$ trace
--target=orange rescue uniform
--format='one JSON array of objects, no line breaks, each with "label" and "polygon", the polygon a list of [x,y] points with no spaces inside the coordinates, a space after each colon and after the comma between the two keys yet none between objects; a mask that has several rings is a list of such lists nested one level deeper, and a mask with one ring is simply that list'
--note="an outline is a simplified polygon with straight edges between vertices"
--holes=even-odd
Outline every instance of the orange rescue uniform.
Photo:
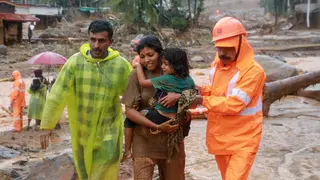
[{"label": "orange rescue uniform", "polygon": [[203,101],[202,105],[208,109],[208,120],[206,136],[206,145],[210,154],[214,154],[223,180],[244,180],[248,178],[250,170],[259,147],[262,131],[262,93],[266,76],[263,69],[254,60],[254,54],[244,35],[241,35],[217,41],[216,48],[218,43],[225,44],[233,44],[237,52],[240,47],[240,51],[237,60],[232,64],[228,66],[224,66],[221,62],[217,54],[215,59],[211,66],[210,75],[210,80],[211,84],[206,86],[201,87],[200,92],[203,97]]},{"label": "orange rescue uniform", "polygon": [[23,109],[26,105],[25,96],[25,84],[21,77],[21,75],[19,71],[14,71],[12,74],[14,81],[13,88],[10,94],[10,102],[12,106],[13,112],[14,127],[15,131],[19,132],[22,130],[23,126]]}]

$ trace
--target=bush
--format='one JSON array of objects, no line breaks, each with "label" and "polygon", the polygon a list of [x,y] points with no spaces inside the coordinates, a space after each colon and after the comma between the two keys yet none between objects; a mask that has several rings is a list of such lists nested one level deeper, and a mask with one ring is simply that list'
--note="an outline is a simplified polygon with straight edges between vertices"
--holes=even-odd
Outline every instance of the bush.
[{"label": "bush", "polygon": [[170,24],[171,28],[178,30],[181,32],[183,32],[187,31],[188,27],[188,24],[186,20],[182,17],[176,17],[172,18],[172,19]]}]

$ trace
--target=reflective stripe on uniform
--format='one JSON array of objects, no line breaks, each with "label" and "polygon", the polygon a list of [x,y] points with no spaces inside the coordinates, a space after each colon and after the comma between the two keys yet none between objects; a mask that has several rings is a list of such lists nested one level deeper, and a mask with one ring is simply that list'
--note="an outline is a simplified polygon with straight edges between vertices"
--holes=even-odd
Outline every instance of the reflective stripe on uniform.
[{"label": "reflective stripe on uniform", "polygon": [[250,107],[243,109],[240,113],[240,115],[245,115],[243,116],[248,115],[255,115],[257,113],[262,111],[262,99],[260,96],[257,101],[257,102],[256,106],[252,107]]},{"label": "reflective stripe on uniform", "polygon": [[[251,98],[245,92],[238,88],[235,88],[237,80],[238,80],[240,73],[240,71],[238,71],[232,78],[229,82],[228,87],[227,93],[227,97],[231,96],[235,96],[242,100],[246,105],[246,106],[251,102]],[[254,115],[259,112],[262,111],[262,101],[260,96],[255,106],[253,107],[247,107],[240,112],[240,115]]]},{"label": "reflective stripe on uniform", "polygon": [[238,88],[233,88],[232,91],[231,95],[234,96],[236,96],[242,100],[247,105],[249,104],[251,100],[250,98],[245,92]]},{"label": "reflective stripe on uniform", "polygon": [[216,69],[216,65],[210,70],[209,75],[210,81],[210,85],[212,85],[214,76],[215,74]]},{"label": "reflective stripe on uniform", "polygon": [[236,86],[236,83],[239,77],[240,73],[239,70],[232,78],[229,82],[228,86],[227,95],[228,96],[230,96],[232,93],[233,88]]},{"label": "reflective stripe on uniform", "polygon": [[15,87],[14,90],[17,91],[21,92],[25,92],[25,90],[26,89],[22,88]]}]

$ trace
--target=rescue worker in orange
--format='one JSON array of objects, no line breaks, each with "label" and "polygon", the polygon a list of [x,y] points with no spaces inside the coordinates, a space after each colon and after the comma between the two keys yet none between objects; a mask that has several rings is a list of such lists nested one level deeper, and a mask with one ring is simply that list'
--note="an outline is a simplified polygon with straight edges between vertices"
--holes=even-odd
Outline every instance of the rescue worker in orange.
[{"label": "rescue worker in orange", "polygon": [[25,96],[25,84],[21,77],[21,75],[19,71],[15,70],[12,74],[13,80],[14,78],[13,88],[10,95],[10,104],[13,110],[14,127],[14,131],[19,132],[22,130],[23,126],[23,109],[26,105]]},{"label": "rescue worker in orange", "polygon": [[208,121],[206,135],[206,143],[209,153],[214,155],[223,180],[244,180],[248,179],[249,173],[257,153],[261,139],[262,129],[262,96],[264,84],[266,77],[265,73],[261,66],[256,63],[254,59],[254,53],[246,38],[247,33],[243,26],[237,19],[230,17],[226,17],[218,21],[214,27],[212,34],[217,52],[215,59],[211,66],[210,75],[210,85],[200,87],[200,95],[195,99],[195,104],[201,104],[208,109]]}]

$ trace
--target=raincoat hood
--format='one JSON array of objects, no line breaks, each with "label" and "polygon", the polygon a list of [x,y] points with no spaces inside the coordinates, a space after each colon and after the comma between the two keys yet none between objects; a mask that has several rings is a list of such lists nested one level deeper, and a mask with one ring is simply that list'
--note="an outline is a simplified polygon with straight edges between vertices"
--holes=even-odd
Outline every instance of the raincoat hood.
[{"label": "raincoat hood", "polygon": [[88,52],[90,51],[90,47],[89,43],[85,43],[87,44],[83,44],[80,48],[80,52],[89,62],[94,63],[110,60],[115,58],[121,55],[120,54],[119,52],[114,50],[109,47],[108,50],[108,55],[107,57],[103,59],[97,58],[92,58]]},{"label": "raincoat hood", "polygon": [[[219,41],[219,46],[222,47],[234,47],[237,53],[238,52],[240,48],[240,51],[235,63],[236,63],[236,67],[241,70],[243,70],[250,66],[253,62],[254,64],[254,53],[252,48],[247,41],[245,36],[243,35],[241,35],[241,42],[240,40],[240,36],[235,36],[230,38],[224,39]],[[215,62],[219,62],[220,60],[217,52],[216,55],[214,63]],[[239,43],[241,43],[240,45],[239,47]]]},{"label": "raincoat hood", "polygon": [[21,79],[21,75],[19,71],[15,70],[14,72],[13,70],[12,77],[13,75],[14,80]]}]

